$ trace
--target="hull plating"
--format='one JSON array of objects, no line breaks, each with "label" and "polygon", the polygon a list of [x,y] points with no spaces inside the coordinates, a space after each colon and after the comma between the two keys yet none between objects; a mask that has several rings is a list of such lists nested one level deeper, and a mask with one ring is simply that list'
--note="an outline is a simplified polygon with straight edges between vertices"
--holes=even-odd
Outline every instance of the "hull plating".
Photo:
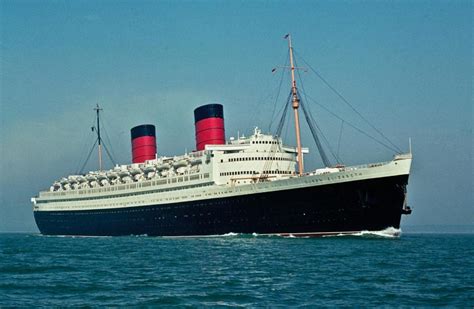
[{"label": "hull plating", "polygon": [[237,233],[322,235],[348,231],[381,230],[390,227],[399,228],[408,175],[398,176],[296,189],[205,200],[163,205],[153,205],[129,208],[87,211],[34,211],[35,219],[41,233],[47,235],[84,235],[107,236],[134,235],[165,236],[184,236],[217,235],[233,232]]}]

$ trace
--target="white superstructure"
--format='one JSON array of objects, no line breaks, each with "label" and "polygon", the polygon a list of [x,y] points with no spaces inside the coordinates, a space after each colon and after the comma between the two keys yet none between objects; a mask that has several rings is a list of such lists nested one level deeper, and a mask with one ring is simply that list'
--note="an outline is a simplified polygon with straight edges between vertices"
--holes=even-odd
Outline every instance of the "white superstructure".
[{"label": "white superstructure", "polygon": [[[291,189],[384,177],[408,174],[411,163],[411,154],[396,157],[393,161],[360,166],[323,168],[307,173],[301,177],[295,172],[296,159],[294,147],[284,146],[279,138],[269,135],[263,134],[256,128],[253,135],[228,141],[226,145],[207,145],[205,150],[174,157],[162,157],[140,164],[120,165],[109,171],[91,172],[84,175],[72,175],[54,183],[49,191],[40,192],[38,197],[32,199],[36,211],[107,209],[165,204],[242,195]],[[307,149],[303,148],[303,153],[308,153]]]}]

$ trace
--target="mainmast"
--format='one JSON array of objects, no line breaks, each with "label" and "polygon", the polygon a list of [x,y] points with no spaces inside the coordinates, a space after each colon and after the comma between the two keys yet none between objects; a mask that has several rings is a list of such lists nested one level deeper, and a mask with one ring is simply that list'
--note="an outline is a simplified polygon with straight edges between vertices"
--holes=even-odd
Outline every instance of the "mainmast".
[{"label": "mainmast", "polygon": [[100,126],[100,119],[99,114],[103,109],[99,107],[98,103],[94,109],[96,111],[97,125],[97,130],[96,128],[98,139],[97,138],[98,144],[98,150],[99,166],[99,170],[102,171],[102,147],[101,143]]},{"label": "mainmast", "polygon": [[295,69],[293,57],[293,49],[291,39],[291,35],[287,34],[284,38],[288,40],[289,51],[290,57],[290,63],[292,83],[292,89],[291,87],[292,95],[292,107],[294,111],[295,124],[295,128],[297,144],[298,169],[300,177],[304,172],[302,151],[300,133],[300,128],[298,111],[299,105],[299,99],[297,94],[297,90],[295,76]]}]

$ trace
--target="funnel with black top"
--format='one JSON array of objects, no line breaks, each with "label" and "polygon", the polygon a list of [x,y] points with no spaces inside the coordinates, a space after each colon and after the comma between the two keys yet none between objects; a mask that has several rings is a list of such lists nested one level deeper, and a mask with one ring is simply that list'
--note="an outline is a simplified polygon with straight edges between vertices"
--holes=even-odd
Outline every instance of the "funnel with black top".
[{"label": "funnel with black top", "polygon": [[225,130],[224,125],[223,106],[220,104],[209,104],[198,107],[194,111],[195,124],[196,144],[196,149],[199,151],[205,149],[205,145],[212,144],[225,144]]},{"label": "funnel with black top", "polygon": [[143,124],[135,127],[131,129],[132,155],[132,163],[142,163],[148,160],[152,160],[156,158],[157,149],[156,144],[156,139],[155,126],[150,124]]}]

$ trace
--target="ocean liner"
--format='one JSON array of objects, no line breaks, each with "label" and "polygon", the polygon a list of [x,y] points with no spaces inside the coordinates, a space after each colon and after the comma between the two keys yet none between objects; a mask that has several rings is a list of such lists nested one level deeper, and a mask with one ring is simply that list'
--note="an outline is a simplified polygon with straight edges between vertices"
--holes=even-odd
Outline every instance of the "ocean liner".
[{"label": "ocean liner", "polygon": [[300,236],[316,236],[382,230],[390,227],[399,228],[402,214],[412,213],[406,202],[406,191],[412,158],[411,153],[397,153],[391,161],[354,166],[332,165],[325,159],[325,167],[305,172],[303,157],[309,149],[302,147],[300,135],[299,110],[302,101],[296,84],[294,59],[291,37],[287,35],[291,76],[291,89],[287,104],[293,109],[296,141],[296,146],[285,145],[279,134],[265,134],[257,127],[250,136],[226,139],[223,106],[219,104],[207,104],[194,109],[196,150],[179,156],[169,157],[157,155],[155,126],[150,124],[140,125],[131,129],[132,163],[106,170],[102,168],[102,144],[99,115],[101,109],[97,105],[97,138],[99,154],[99,170],[62,178],[32,199],[34,216],[40,232],[45,235],[73,235],[106,236],[135,235],[162,236],[205,236],[232,233],[253,233],[265,235]]}]

